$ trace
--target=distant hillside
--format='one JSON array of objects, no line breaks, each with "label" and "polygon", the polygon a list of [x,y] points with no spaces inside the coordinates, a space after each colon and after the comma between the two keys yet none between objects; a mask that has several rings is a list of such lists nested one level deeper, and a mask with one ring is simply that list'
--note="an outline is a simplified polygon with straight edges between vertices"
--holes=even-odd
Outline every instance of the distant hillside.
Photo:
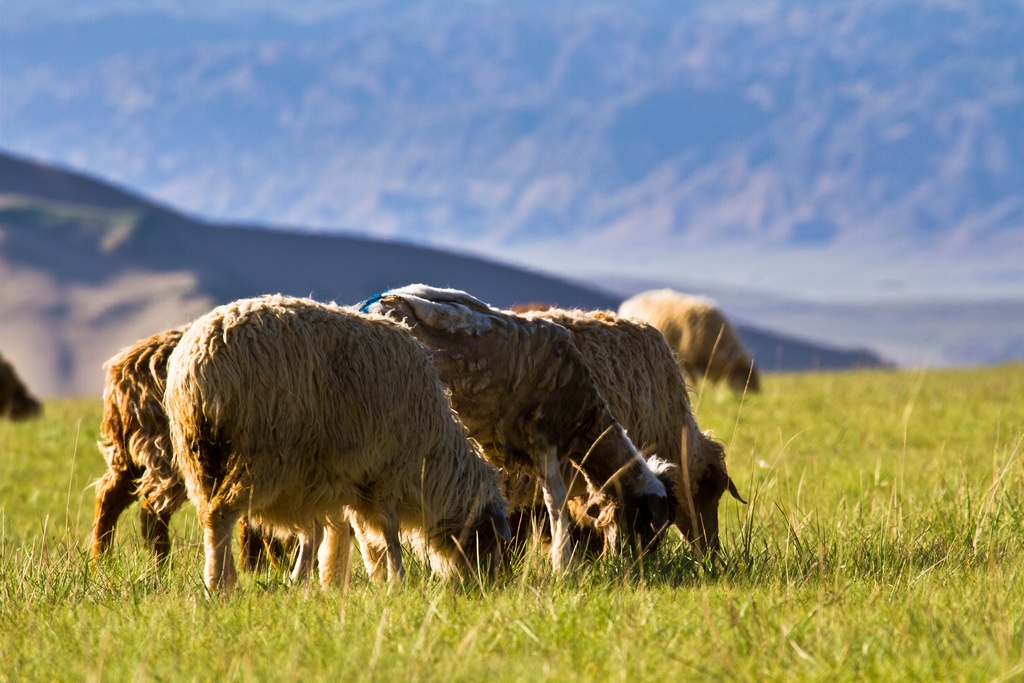
[{"label": "distant hillside", "polygon": [[[417,281],[464,289],[499,307],[532,300],[589,308],[617,308],[618,296],[542,274],[490,261],[406,244],[345,236],[202,223],[98,181],[0,154],[0,348],[16,365],[30,387],[40,395],[98,394],[102,384],[101,363],[120,347],[155,332],[190,320],[213,306],[237,298],[273,292],[351,303],[384,289]],[[767,369],[805,369],[879,365],[873,354],[833,349],[745,327],[740,332],[755,350],[757,360]]]},{"label": "distant hillside", "polygon": [[892,367],[892,363],[874,351],[866,348],[850,349],[820,343],[790,335],[781,335],[747,325],[738,325],[738,330],[745,345],[751,353],[757,365],[766,372],[777,371],[808,370],[837,370],[855,368]]},{"label": "distant hillside", "polygon": [[157,205],[111,184],[82,174],[6,154],[0,152],[0,190],[3,194],[21,196],[50,202],[74,204],[100,209],[130,209],[158,211]]}]

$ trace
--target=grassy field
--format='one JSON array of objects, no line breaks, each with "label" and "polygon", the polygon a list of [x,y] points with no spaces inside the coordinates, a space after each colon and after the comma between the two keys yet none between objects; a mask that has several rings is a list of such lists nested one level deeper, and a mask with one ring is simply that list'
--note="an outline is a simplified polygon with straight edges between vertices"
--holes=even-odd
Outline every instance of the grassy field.
[{"label": "grassy field", "polygon": [[698,398],[698,421],[727,444],[730,472],[750,505],[722,499],[724,557],[713,567],[695,563],[677,537],[640,567],[619,561],[584,567],[559,580],[549,577],[539,551],[494,584],[459,586],[437,581],[415,563],[404,587],[369,585],[360,570],[350,591],[286,586],[274,572],[243,576],[243,591],[229,597],[208,599],[201,585],[201,552],[194,512],[189,505],[174,520],[175,548],[169,565],[159,572],[138,540],[135,507],[126,514],[110,558],[91,567],[85,553],[94,495],[91,484],[105,468],[95,445],[100,411],[99,400],[51,401],[41,421],[0,425],[0,680],[285,680],[646,680],[669,679],[792,680],[1013,680],[1024,678],[1024,549],[1020,533],[1024,520],[1024,364],[981,369],[767,376],[763,394],[742,398],[711,388]]}]

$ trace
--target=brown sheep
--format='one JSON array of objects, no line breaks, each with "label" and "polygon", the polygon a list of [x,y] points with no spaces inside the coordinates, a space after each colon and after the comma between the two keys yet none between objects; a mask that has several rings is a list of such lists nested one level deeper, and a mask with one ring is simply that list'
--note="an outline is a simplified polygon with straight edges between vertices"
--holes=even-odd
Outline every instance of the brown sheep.
[{"label": "brown sheep", "polygon": [[350,519],[357,529],[371,576],[385,560],[392,581],[404,577],[399,531],[425,551],[434,567],[467,576],[479,567],[497,567],[500,545],[510,537],[498,470],[482,459],[453,412],[442,384],[424,349],[397,322],[328,304],[277,295],[240,300],[217,308],[195,321],[169,359],[165,401],[175,456],[204,531],[207,587],[214,591],[237,583],[230,542],[231,528],[243,512],[271,528],[300,530],[315,522],[326,525],[319,555],[321,584],[331,584],[348,573]]},{"label": "brown sheep", "polygon": [[[565,569],[572,555],[567,497],[588,491],[610,501],[612,514],[624,542],[641,550],[652,546],[672,519],[665,485],[639,455],[596,388],[590,372],[565,329],[542,319],[531,320],[494,308],[461,291],[412,285],[380,294],[362,303],[361,309],[386,314],[406,323],[413,335],[431,349],[431,358],[452,393],[452,403],[474,439],[480,443],[487,458],[504,469],[508,481],[524,473],[539,480],[550,521],[552,538],[551,556],[554,571]],[[532,502],[532,491],[527,500],[509,499],[513,510]],[[661,473],[672,480],[677,474]]]},{"label": "brown sheep", "polygon": [[[687,467],[681,469],[678,485],[669,489],[675,508],[676,525],[686,538],[694,542],[700,552],[716,552],[719,547],[718,507],[720,498],[726,490],[743,502],[726,470],[724,449],[721,444],[699,430],[689,400],[686,384],[664,336],[653,326],[638,320],[627,320],[610,312],[551,309],[523,314],[527,318],[541,318],[558,324],[571,332],[573,342],[587,363],[598,387],[613,413],[642,453],[656,453],[669,462],[681,465],[685,456]],[[689,496],[680,495],[688,490]]]},{"label": "brown sheep", "polygon": [[42,414],[42,405],[36,398],[31,395],[11,364],[0,354],[0,418],[5,418],[16,420],[32,418]]},{"label": "brown sheep", "polygon": [[735,329],[718,307],[709,299],[682,294],[669,289],[644,291],[621,303],[618,316],[646,321],[660,330],[679,359],[680,366],[696,387],[705,379],[715,382],[725,381],[736,392],[758,392],[760,388],[759,373]]},{"label": "brown sheep", "polygon": [[92,539],[92,557],[99,557],[112,543],[116,522],[122,513],[136,498],[140,499],[140,526],[144,537],[158,560],[163,561],[170,551],[169,520],[187,498],[182,479],[172,464],[167,421],[162,404],[167,359],[186,328],[178,328],[159,333],[125,348],[105,363],[106,380],[103,394],[104,408],[98,444],[109,469],[98,482]]},{"label": "brown sheep", "polygon": [[[91,555],[97,559],[108,549],[113,539],[116,523],[123,511],[136,499],[140,499],[140,531],[159,563],[165,561],[170,551],[169,521],[187,498],[185,486],[172,460],[167,417],[162,405],[168,358],[188,326],[184,326],[158,333],[122,349],[103,365],[106,375],[103,397],[104,407],[98,444],[109,469],[98,482],[91,547]],[[255,568],[268,553],[272,562],[286,553],[280,542],[250,528],[243,520],[241,531],[244,565],[248,569]],[[295,579],[307,574],[310,568],[299,562]]]}]

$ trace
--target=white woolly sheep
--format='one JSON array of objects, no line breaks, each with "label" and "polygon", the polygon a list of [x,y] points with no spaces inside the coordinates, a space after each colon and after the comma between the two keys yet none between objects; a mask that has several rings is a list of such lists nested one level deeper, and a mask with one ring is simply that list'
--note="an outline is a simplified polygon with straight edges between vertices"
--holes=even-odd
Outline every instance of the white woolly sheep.
[{"label": "white woolly sheep", "polygon": [[662,334],[653,326],[638,320],[628,320],[606,311],[548,309],[522,314],[527,319],[541,318],[558,324],[571,332],[573,342],[586,362],[602,395],[616,418],[642,453],[655,453],[671,463],[682,465],[677,485],[669,488],[677,527],[701,552],[718,550],[718,507],[720,498],[726,490],[742,501],[726,471],[723,448],[720,444],[699,430],[690,403],[686,385],[671,349]]},{"label": "white woolly sheep", "polygon": [[330,304],[276,295],[241,300],[217,308],[194,322],[169,359],[165,401],[175,456],[205,533],[205,581],[211,591],[237,583],[229,540],[232,526],[243,512],[271,528],[300,530],[315,521],[326,525],[318,557],[321,583],[330,584],[347,574],[349,559],[349,518],[356,524],[371,576],[385,558],[391,580],[404,577],[399,530],[427,551],[432,566],[466,576],[478,566],[496,567],[500,542],[510,537],[498,470],[481,458],[452,411],[443,386],[425,351],[400,325],[381,316],[368,316]]},{"label": "white woolly sheep", "polygon": [[[431,358],[451,391],[453,406],[488,459],[503,468],[508,480],[523,472],[539,480],[550,519],[552,539],[551,557],[555,572],[564,569],[571,558],[567,496],[587,492],[608,496],[613,503],[614,517],[623,541],[644,550],[652,546],[672,519],[665,486],[636,450],[598,392],[588,368],[564,328],[544,320],[527,320],[507,311],[498,310],[461,291],[412,285],[374,296],[363,303],[360,309],[387,314],[406,323],[413,335],[431,349]],[[526,503],[520,500],[509,500],[513,510]]]},{"label": "white woolly sheep", "polygon": [[32,396],[10,363],[0,354],[0,418],[8,418],[14,420],[26,419],[38,416],[42,411],[42,405],[36,398]]},{"label": "white woolly sheep", "polygon": [[734,328],[714,302],[706,298],[687,295],[668,289],[642,292],[622,302],[617,313],[622,317],[644,320],[660,330],[677,356],[680,366],[696,387],[705,378],[713,382],[725,381],[736,392],[760,390],[759,373]]},{"label": "white woolly sheep", "polygon": [[[167,417],[162,404],[166,377],[167,360],[188,326],[158,333],[124,348],[104,363],[106,377],[103,395],[104,407],[98,444],[109,469],[98,482],[91,549],[92,556],[97,559],[110,547],[117,521],[123,512],[137,497],[140,501],[140,531],[158,561],[163,563],[170,550],[169,521],[187,498],[186,489],[172,458]],[[266,555],[272,561],[284,555],[285,550],[281,542],[250,526],[244,519],[240,525],[244,568],[254,568]],[[300,552],[293,578],[303,578],[312,568],[312,556],[307,552]]]}]

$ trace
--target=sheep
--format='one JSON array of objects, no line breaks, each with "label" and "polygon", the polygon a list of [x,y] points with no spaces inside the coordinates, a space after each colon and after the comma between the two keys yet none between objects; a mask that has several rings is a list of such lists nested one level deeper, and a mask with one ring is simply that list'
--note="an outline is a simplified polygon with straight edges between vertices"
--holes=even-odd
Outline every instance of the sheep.
[{"label": "sheep", "polygon": [[[615,525],[609,532],[620,530],[624,542],[642,548],[652,547],[672,519],[665,485],[638,452],[603,400],[585,363],[565,329],[543,319],[527,320],[507,311],[498,310],[460,290],[442,289],[416,284],[375,295],[360,304],[360,310],[383,313],[407,324],[411,333],[432,351],[431,357],[452,394],[452,404],[487,458],[502,468],[508,482],[524,473],[539,480],[550,521],[552,570],[560,572],[567,568],[572,554],[567,496],[584,492],[610,497]],[[531,498],[514,500],[510,497],[512,511],[533,503]],[[673,480],[676,475],[664,472],[663,476]]]},{"label": "sheep", "polygon": [[9,361],[0,354],[0,418],[19,420],[36,417],[42,413],[42,405],[36,398],[31,395]]},{"label": "sheep", "polygon": [[349,574],[349,521],[357,530],[369,574],[378,578],[384,561],[391,581],[404,579],[399,531],[409,536],[439,572],[467,577],[479,566],[494,570],[510,534],[498,469],[484,461],[452,410],[444,388],[424,349],[397,322],[334,305],[279,295],[268,295],[222,305],[194,321],[169,359],[165,400],[174,454],[204,532],[206,586],[212,591],[230,588],[238,583],[230,546],[231,527],[243,512],[269,527],[302,529],[314,521],[325,526],[318,556],[321,584],[330,585]]},{"label": "sheep", "polygon": [[[169,357],[188,325],[155,334],[124,348],[104,363],[105,381],[103,396],[104,405],[98,446],[107,464],[107,472],[96,482],[97,492],[90,554],[96,560],[111,546],[118,517],[136,498],[140,499],[140,530],[157,561],[162,565],[170,551],[169,520],[188,497],[179,472],[172,461],[168,420],[162,404]],[[274,539],[245,523],[240,524],[245,569],[253,569],[268,555],[272,560],[285,554],[285,550],[278,539]],[[310,572],[312,559],[307,551],[300,552],[293,578],[302,578]]]},{"label": "sheep", "polygon": [[571,333],[573,343],[582,355],[612,413],[627,431],[635,445],[644,453],[655,452],[669,462],[680,465],[680,477],[670,491],[675,510],[675,523],[684,536],[694,543],[699,553],[716,553],[719,548],[718,502],[726,490],[744,503],[726,470],[724,449],[710,434],[699,431],[689,400],[686,384],[670,348],[663,335],[653,326],[638,320],[626,320],[609,311],[547,309],[522,314],[526,319],[543,319],[559,324]]},{"label": "sheep", "polygon": [[749,353],[745,350],[735,329],[714,302],[705,298],[686,295],[669,289],[642,292],[622,302],[618,310],[618,316],[646,321],[660,330],[677,356],[681,368],[695,386],[704,378],[714,382],[724,381],[736,392],[758,392],[760,388],[759,374]]},{"label": "sheep", "polygon": [[143,535],[157,559],[162,562],[170,552],[169,520],[186,499],[186,492],[181,478],[171,461],[167,420],[162,405],[167,359],[186,328],[178,328],[161,332],[125,348],[104,363],[106,377],[103,395],[104,410],[97,444],[108,466],[107,471],[96,484],[97,490],[91,550],[93,558],[99,558],[112,543],[116,523],[121,514],[136,498],[140,498],[140,525]]}]

